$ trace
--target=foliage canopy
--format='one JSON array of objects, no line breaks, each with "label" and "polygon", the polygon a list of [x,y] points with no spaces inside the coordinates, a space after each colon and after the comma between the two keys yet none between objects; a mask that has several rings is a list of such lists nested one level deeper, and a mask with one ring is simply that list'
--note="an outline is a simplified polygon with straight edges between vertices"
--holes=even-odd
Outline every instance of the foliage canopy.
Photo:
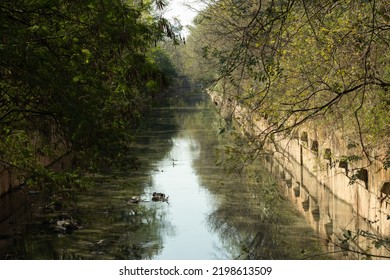
[{"label": "foliage canopy", "polygon": [[[130,130],[135,128],[144,110],[149,107],[162,88],[167,87],[175,73],[172,64],[165,63],[167,58],[166,54],[156,46],[157,42],[169,38],[177,42],[178,38],[168,21],[157,11],[165,6],[165,2],[160,0],[151,1],[93,0],[84,1],[52,0],[23,1],[19,0],[4,0],[0,5],[0,158],[3,168],[11,168],[23,177],[38,178],[53,177],[52,171],[48,172],[48,163],[65,155],[72,154],[74,167],[81,172],[98,170],[105,166],[119,165],[123,168],[134,167],[136,163],[129,150],[131,135]],[[69,174],[65,181],[74,181],[75,175]]]},{"label": "foliage canopy", "polygon": [[[221,0],[217,1],[209,0],[209,6],[198,15],[191,37],[187,41],[201,68],[213,69],[213,75],[203,75],[199,70],[194,74],[209,82],[214,91],[234,101],[237,106],[248,108],[252,119],[266,119],[268,128],[256,135],[256,139],[261,146],[275,134],[290,133],[295,128],[313,123],[342,130],[352,139],[357,139],[364,155],[371,161],[370,148],[388,145],[390,132],[390,101],[389,97],[390,81],[390,8],[386,0],[368,1],[355,0],[345,1],[321,0],[317,1],[275,0]],[[378,157],[386,166],[388,150]]]}]

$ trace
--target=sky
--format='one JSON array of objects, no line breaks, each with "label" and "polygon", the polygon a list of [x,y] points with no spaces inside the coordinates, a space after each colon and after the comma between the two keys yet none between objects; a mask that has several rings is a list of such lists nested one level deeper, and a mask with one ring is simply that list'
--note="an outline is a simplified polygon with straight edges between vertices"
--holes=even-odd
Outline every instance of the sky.
[{"label": "sky", "polygon": [[201,5],[198,0],[169,0],[169,4],[164,14],[167,19],[172,19],[176,18],[181,22],[182,26],[186,27],[187,25],[191,25],[193,19],[196,15],[197,14],[195,10],[187,6],[196,7],[198,10]]}]

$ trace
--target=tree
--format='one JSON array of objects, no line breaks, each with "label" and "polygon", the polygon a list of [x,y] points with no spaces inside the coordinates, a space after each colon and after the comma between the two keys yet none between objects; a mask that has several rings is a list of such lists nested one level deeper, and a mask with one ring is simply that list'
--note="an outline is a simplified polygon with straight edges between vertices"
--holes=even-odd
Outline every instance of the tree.
[{"label": "tree", "polygon": [[132,136],[130,131],[134,130],[144,110],[150,106],[157,92],[168,85],[171,73],[167,74],[160,61],[151,59],[158,55],[159,51],[154,49],[156,42],[169,38],[176,42],[178,37],[171,28],[170,24],[155,11],[164,7],[165,2],[160,0],[152,1],[92,0],[79,2],[58,0],[54,1],[7,1],[0,3],[0,119],[1,123],[0,150],[1,164],[18,172],[21,178],[31,178],[43,185],[41,179],[53,179],[55,174],[48,164],[65,155],[72,155],[74,170],[59,176],[64,183],[69,182],[73,183],[80,176],[71,175],[75,169],[77,174],[99,171],[105,166],[119,166],[123,168],[136,168],[136,161],[129,151]]},{"label": "tree", "polygon": [[216,69],[217,78],[214,84],[214,90],[235,101],[236,105],[249,109],[251,119],[266,118],[268,126],[249,141],[255,141],[261,150],[265,143],[276,135],[287,134],[304,124],[327,125],[331,124],[336,129],[342,128],[352,139],[358,139],[362,152],[370,161],[378,159],[388,168],[388,152],[375,159],[370,154],[370,149],[389,143],[390,121],[388,112],[390,102],[388,93],[390,84],[389,59],[390,29],[389,20],[389,8],[385,1],[326,1],[265,0],[259,1],[223,0],[209,2],[209,6],[198,17],[194,41],[202,51],[205,63],[212,62],[210,69]]}]

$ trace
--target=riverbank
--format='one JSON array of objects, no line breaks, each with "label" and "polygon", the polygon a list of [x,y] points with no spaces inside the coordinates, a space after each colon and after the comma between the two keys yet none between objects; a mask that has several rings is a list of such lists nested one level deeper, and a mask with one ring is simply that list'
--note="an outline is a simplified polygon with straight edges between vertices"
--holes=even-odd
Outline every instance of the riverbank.
[{"label": "riverbank", "polygon": [[[390,170],[385,170],[382,164],[376,161],[369,162],[359,148],[358,140],[352,142],[350,139],[345,139],[340,131],[324,130],[314,127],[303,126],[289,135],[277,135],[272,144],[265,147],[272,156],[265,157],[264,161],[269,170],[278,178],[285,187],[285,193],[315,230],[326,241],[329,251],[340,251],[346,242],[360,252],[369,249],[368,253],[375,255],[388,256],[390,252],[384,246],[380,246],[379,240],[390,236]],[[223,98],[214,92],[208,92],[223,117],[229,124],[232,120],[241,132],[252,137],[259,135],[270,127],[265,119],[253,119],[249,110],[228,98]],[[373,151],[372,157],[379,156],[379,151]],[[347,231],[351,236],[343,236]]]}]

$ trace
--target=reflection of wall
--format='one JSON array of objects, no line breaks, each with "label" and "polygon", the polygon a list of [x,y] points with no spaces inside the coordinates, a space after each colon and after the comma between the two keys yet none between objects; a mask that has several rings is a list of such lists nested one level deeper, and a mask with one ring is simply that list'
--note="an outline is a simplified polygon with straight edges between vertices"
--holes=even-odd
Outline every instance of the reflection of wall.
[{"label": "reflection of wall", "polygon": [[[277,147],[272,147],[274,154],[272,158],[268,157],[266,161],[273,173],[282,179],[286,187],[286,193],[317,232],[332,246],[342,231],[348,229],[352,231],[365,230],[383,236],[390,236],[390,170],[384,170],[382,164],[377,162],[369,163],[363,155],[361,159],[347,162],[340,159],[357,155],[361,155],[361,150],[358,145],[352,145],[337,131],[332,133],[315,129],[303,129],[287,136],[276,139]],[[254,135],[262,135],[269,127],[265,120],[252,118],[250,113],[235,103],[234,108],[235,118],[237,122],[246,133]],[[210,93],[212,97],[218,104],[222,102],[218,96]],[[371,156],[379,156],[382,151],[372,151]],[[378,255],[386,253],[378,251]],[[368,246],[360,244],[363,248]],[[358,242],[364,242],[361,238]]]},{"label": "reflection of wall", "polygon": [[[291,169],[299,176],[303,176],[304,181],[303,185],[310,189],[316,182],[322,185],[338,198],[348,204],[356,215],[364,218],[371,224],[371,228],[381,234],[390,235],[390,200],[384,187],[390,179],[390,170],[384,170],[379,163],[373,162],[370,166],[367,161],[363,159],[356,162],[343,162],[336,160],[340,157],[354,152],[341,146],[346,144],[340,140],[328,139],[322,140],[317,138],[316,143],[318,150],[311,150],[310,141],[314,142],[308,137],[306,141],[302,141],[302,132],[300,138],[287,141],[282,139],[280,142],[281,154],[275,155],[285,168]],[[317,190],[315,189],[309,192],[315,194]],[[321,150],[321,147],[331,147],[327,148]],[[333,155],[330,157],[326,154],[328,153]],[[355,177],[354,182],[350,180]],[[351,177],[354,172],[355,176]]]},{"label": "reflection of wall", "polygon": [[[279,178],[284,188],[286,196],[290,199],[312,227],[324,241],[329,251],[334,252],[342,251],[341,244],[342,235],[347,229],[355,233],[359,230],[364,230],[369,232],[373,232],[373,227],[366,219],[362,217],[354,210],[352,205],[339,198],[333,193],[331,189],[319,181],[309,172],[297,162],[292,161],[288,161],[288,158],[278,157],[268,157],[264,162],[265,166],[277,177]],[[356,241],[356,247],[351,249],[367,249],[368,246],[367,241],[360,237]],[[336,254],[336,258],[357,258],[358,256],[344,251]],[[380,250],[372,249],[371,254],[388,256],[390,252],[386,252],[383,247]]]},{"label": "reflection of wall", "polygon": [[31,220],[30,207],[26,205],[27,198],[24,191],[16,191],[0,198],[0,259],[14,258],[14,256],[7,256],[8,252],[12,252],[15,245],[15,239],[18,238],[19,233],[23,232],[25,226],[25,222]]}]

